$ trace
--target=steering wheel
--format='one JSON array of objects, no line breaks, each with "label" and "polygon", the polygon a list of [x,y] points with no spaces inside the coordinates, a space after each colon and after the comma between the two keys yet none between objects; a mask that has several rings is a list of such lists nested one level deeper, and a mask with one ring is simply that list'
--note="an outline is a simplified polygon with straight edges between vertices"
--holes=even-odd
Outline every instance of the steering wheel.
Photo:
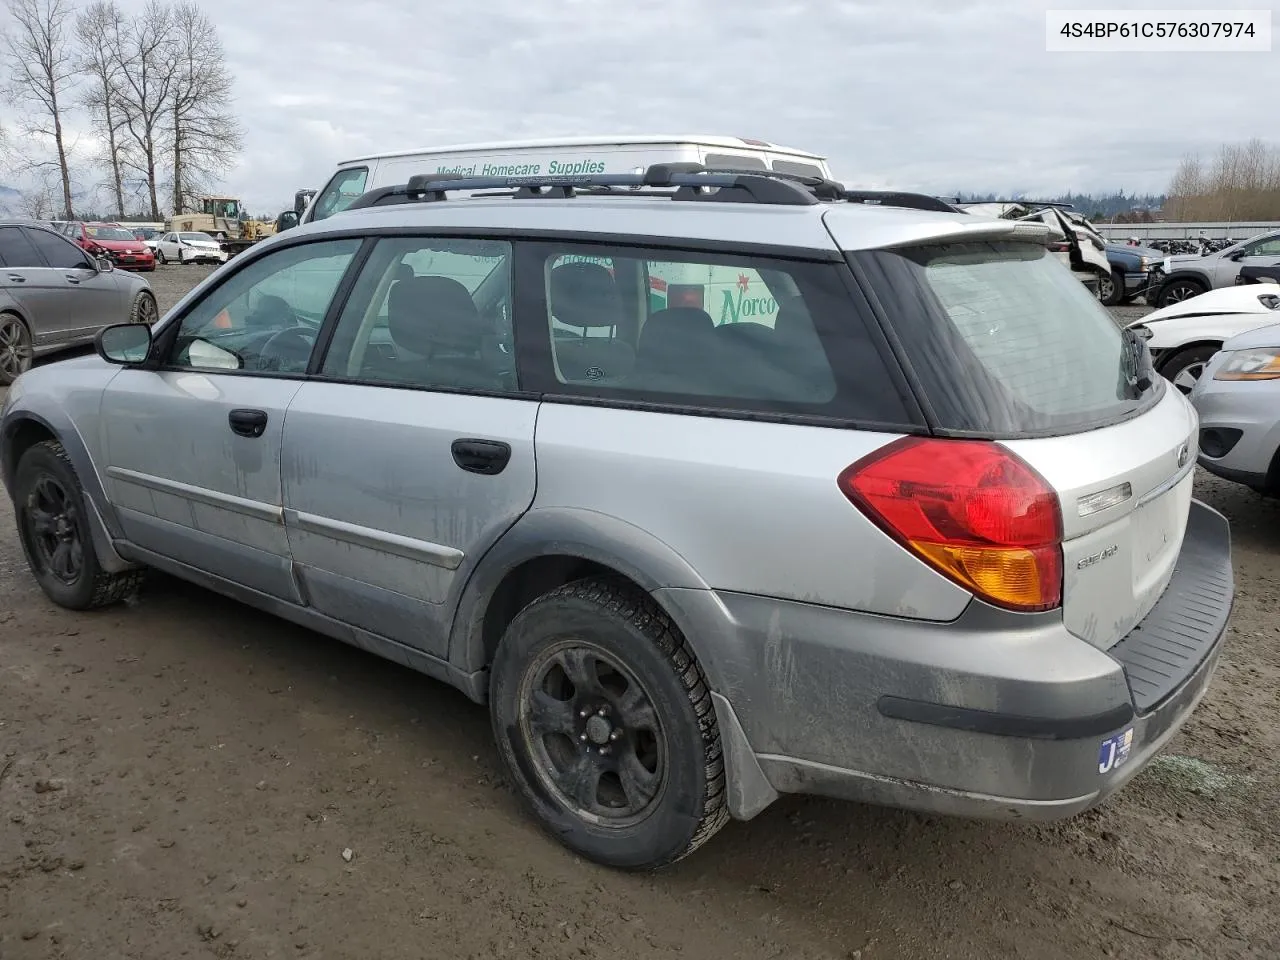
[{"label": "steering wheel", "polygon": [[284,329],[274,334],[263,344],[259,351],[259,358],[262,370],[294,370],[305,367],[310,357],[315,341],[315,333],[308,328],[299,326]]}]

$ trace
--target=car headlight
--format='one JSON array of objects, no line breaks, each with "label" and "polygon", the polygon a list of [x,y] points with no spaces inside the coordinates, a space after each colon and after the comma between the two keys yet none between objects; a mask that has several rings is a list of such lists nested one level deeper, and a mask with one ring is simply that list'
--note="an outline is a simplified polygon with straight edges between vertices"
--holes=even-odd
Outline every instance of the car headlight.
[{"label": "car headlight", "polygon": [[1156,266],[1161,261],[1157,258],[1144,256],[1140,258],[1140,268],[1145,271],[1149,270]]},{"label": "car headlight", "polygon": [[1235,351],[1228,354],[1214,375],[1213,379],[1223,381],[1280,380],[1280,347]]}]

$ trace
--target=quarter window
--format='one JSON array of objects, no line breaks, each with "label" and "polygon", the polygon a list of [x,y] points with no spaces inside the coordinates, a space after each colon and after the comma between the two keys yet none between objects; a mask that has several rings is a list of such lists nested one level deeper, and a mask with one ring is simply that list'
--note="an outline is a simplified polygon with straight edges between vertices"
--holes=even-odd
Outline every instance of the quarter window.
[{"label": "quarter window", "polygon": [[321,324],[338,285],[359,248],[360,240],[345,239],[288,247],[253,261],[214,289],[185,315],[171,348],[169,365],[185,368],[295,374],[305,372]]},{"label": "quarter window", "polygon": [[837,266],[743,257],[672,252],[656,258],[652,252],[600,248],[560,249],[546,243],[542,260],[545,306],[542,342],[549,344],[547,392],[664,404],[817,415],[899,424],[909,422],[905,404],[883,357],[851,305]]},{"label": "quarter window", "polygon": [[325,376],[369,382],[442,389],[507,392],[516,388],[510,293],[511,246],[507,242],[475,239],[418,237],[380,240],[374,249],[339,320],[322,371]]}]

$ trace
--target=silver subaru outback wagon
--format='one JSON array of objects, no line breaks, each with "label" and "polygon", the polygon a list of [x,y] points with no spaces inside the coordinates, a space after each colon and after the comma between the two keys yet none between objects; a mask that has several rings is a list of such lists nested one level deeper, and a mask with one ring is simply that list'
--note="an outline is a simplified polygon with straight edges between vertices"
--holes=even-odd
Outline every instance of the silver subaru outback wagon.
[{"label": "silver subaru outback wagon", "polygon": [[257,245],[195,289],[154,328],[121,325],[99,335],[97,355],[30,371],[9,392],[0,423],[4,475],[32,573],[54,603],[82,610],[126,597],[153,567],[428,673],[487,705],[509,778],[538,821],[572,850],[614,867],[658,867],[690,853],[732,818],[753,818],[782,793],[811,793],[958,815],[1051,820],[1086,810],[1127,782],[1175,732],[1208,688],[1234,595],[1227,521],[1191,497],[1198,423],[1189,402],[1152,373],[1143,345],[1122,331],[1050,253],[1038,226],[967,216],[930,197],[855,193],[829,181],[663,167],[636,176],[515,181],[417,179],[368,193],[347,212]]}]

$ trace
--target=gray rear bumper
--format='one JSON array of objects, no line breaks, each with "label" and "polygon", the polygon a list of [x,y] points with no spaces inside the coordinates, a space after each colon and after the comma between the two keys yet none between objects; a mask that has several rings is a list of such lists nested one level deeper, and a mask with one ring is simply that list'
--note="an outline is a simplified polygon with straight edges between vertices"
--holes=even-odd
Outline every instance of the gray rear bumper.
[{"label": "gray rear bumper", "polygon": [[[1175,732],[1206,691],[1217,660],[1233,597],[1229,529],[1224,517],[1195,500],[1173,579],[1147,618],[1110,651],[1101,651],[1065,631],[1060,614],[1018,615],[975,602],[953,623],[937,623],[870,616],[827,607],[742,595],[671,589],[656,594],[698,632],[696,646],[715,689],[731,780],[730,795],[735,816],[752,817],[780,792],[810,793],[960,815],[1045,819],[1069,816],[1093,805],[1133,777]],[[1123,737],[1123,748],[1107,743]]]}]

